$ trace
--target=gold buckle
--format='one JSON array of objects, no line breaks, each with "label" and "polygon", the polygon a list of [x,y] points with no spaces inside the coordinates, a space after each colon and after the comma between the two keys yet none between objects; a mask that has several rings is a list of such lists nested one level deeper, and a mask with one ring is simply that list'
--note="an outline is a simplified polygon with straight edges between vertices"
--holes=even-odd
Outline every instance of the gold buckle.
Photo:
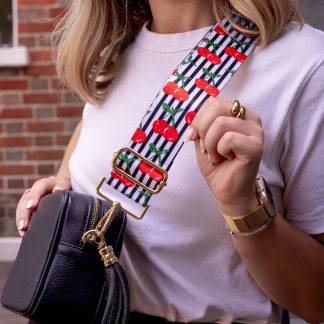
[{"label": "gold buckle", "polygon": [[[128,146],[124,146],[117,151],[113,154],[112,165],[113,169],[124,176],[129,180],[133,182],[146,191],[151,194],[156,194],[160,192],[166,184],[167,178],[168,180],[168,175],[167,171],[166,171],[138,153]],[[133,177],[117,167],[116,162],[122,152],[130,152],[134,155],[142,160],[163,174],[163,178],[158,184],[157,188],[154,190],[143,184]],[[138,220],[143,218],[149,207],[149,205],[145,206],[139,216],[130,211],[126,209],[120,204],[120,209],[121,209],[128,214]],[[99,183],[96,189],[97,194],[101,197],[109,201],[112,205],[116,203],[108,197],[101,193],[100,190],[103,184],[107,178],[103,177]]]},{"label": "gold buckle", "polygon": [[[113,155],[112,165],[113,169],[120,173],[128,179],[132,181],[140,187],[144,189],[146,191],[151,194],[156,194],[160,192],[166,184],[168,177],[168,172],[163,169],[151,161],[146,158],[142,156],[131,148],[127,146],[124,146],[117,151]],[[128,152],[126,151],[131,152],[131,153],[145,162],[162,173],[163,174],[163,178],[159,183],[156,189],[154,189],[154,190],[143,184],[133,177],[117,167],[116,162],[118,158],[122,152]]]}]

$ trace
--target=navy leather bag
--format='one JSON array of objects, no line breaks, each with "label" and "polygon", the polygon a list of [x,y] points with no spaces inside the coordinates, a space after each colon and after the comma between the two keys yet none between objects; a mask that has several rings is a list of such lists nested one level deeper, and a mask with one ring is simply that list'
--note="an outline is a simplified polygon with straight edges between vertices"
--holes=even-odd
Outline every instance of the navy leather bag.
[{"label": "navy leather bag", "polygon": [[[87,231],[93,229],[110,207],[106,201],[102,201],[94,197],[70,191],[52,193],[42,198],[37,209],[32,216],[28,230],[23,238],[17,257],[5,284],[1,300],[4,307],[12,311],[30,319],[32,323],[60,324],[65,323],[104,324],[122,324],[127,323],[129,314],[129,295],[127,279],[121,266],[118,262],[105,268],[99,256],[96,244],[82,242],[82,235]],[[122,211],[118,211],[105,236],[107,246],[111,245],[116,256],[120,255],[126,223],[126,216]]]}]

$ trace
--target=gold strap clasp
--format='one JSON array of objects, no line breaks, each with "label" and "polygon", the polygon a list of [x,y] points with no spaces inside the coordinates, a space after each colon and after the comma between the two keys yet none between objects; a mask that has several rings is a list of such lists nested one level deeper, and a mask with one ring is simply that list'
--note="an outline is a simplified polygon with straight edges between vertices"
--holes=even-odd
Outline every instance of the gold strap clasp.
[{"label": "gold strap clasp", "polygon": [[[137,185],[142,188],[146,191],[151,194],[156,194],[160,192],[167,183],[168,176],[168,172],[148,159],[144,157],[137,152],[131,148],[127,146],[124,146],[117,151],[113,155],[112,163],[112,167],[116,172],[120,173],[124,176],[129,180],[133,182]],[[124,152],[129,152],[133,154],[135,156],[149,165],[162,175],[162,179],[159,181],[157,186],[155,189],[151,189],[151,188],[145,185],[123,170],[119,168],[118,167],[116,163],[119,158],[119,156]]]},{"label": "gold strap clasp", "polygon": [[[124,146],[117,151],[113,155],[112,163],[112,167],[115,171],[134,183],[139,187],[145,190],[149,194],[151,195],[159,193],[167,183],[168,176],[168,172],[148,159],[144,157],[137,152],[133,149],[127,146]],[[135,156],[142,161],[146,163],[153,169],[161,176],[161,180],[157,181],[157,188],[153,189],[145,185],[135,178],[117,166],[117,161],[123,152],[129,152]],[[149,207],[149,205],[146,205],[141,212],[139,216],[129,210],[125,208],[121,205],[118,207],[134,218],[138,220],[143,218]],[[113,204],[114,204],[114,201],[102,193],[101,190],[102,185],[106,182],[107,178],[103,177],[97,186],[96,191],[99,196]]]},{"label": "gold strap clasp", "polygon": [[[121,205],[120,204],[119,208],[134,218],[138,220],[143,218],[145,214],[149,207],[149,205],[145,206],[139,216],[125,208]],[[100,190],[103,184],[106,182],[107,178],[105,177],[103,177],[99,183],[96,189],[96,192],[99,196],[113,204],[114,202],[114,201],[102,193]]]}]

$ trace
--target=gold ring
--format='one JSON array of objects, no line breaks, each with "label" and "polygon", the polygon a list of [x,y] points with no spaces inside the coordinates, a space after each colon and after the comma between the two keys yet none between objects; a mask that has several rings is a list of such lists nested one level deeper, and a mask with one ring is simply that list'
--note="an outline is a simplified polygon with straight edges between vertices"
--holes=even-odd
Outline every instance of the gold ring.
[{"label": "gold ring", "polygon": [[237,100],[235,100],[231,108],[231,113],[236,116],[239,114],[241,107],[241,105],[239,101]]},{"label": "gold ring", "polygon": [[25,195],[32,190],[30,189],[32,188],[29,188],[25,190],[23,194],[24,195]]},{"label": "gold ring", "polygon": [[244,118],[246,114],[246,109],[242,106],[238,100],[235,100],[231,108],[231,113],[237,118],[244,119]]},{"label": "gold ring", "polygon": [[242,106],[241,105],[239,113],[236,115],[236,118],[244,119],[246,113],[246,109]]}]

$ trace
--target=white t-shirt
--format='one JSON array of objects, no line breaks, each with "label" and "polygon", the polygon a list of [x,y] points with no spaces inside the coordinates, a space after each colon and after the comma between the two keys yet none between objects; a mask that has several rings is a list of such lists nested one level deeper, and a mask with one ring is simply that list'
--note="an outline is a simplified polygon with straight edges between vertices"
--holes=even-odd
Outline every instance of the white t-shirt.
[{"label": "white t-shirt", "polygon": [[[280,321],[281,310],[264,295],[254,282],[235,249],[213,196],[200,173],[196,160],[194,145],[190,142],[183,146],[169,173],[168,185],[156,196],[143,220],[138,221],[129,217],[126,237],[120,261],[126,270],[130,286],[132,310],[163,317],[171,321],[188,321],[229,323],[234,320],[247,323],[276,323]],[[226,86],[219,96],[231,100],[238,99],[247,109],[255,111],[261,116],[265,133],[265,147],[259,174],[265,177],[274,194],[277,209],[290,223],[309,234],[324,233],[324,169],[321,162],[324,157],[324,34],[306,25],[301,31],[296,24],[291,24],[277,40],[264,49],[257,49],[243,65]],[[95,188],[101,177],[109,174],[112,155],[118,148],[127,144],[153,99],[173,70],[209,29],[205,28],[185,33],[163,35],[150,32],[144,27],[134,42],[121,57],[119,73],[109,90],[106,101],[99,109],[87,103],[83,117],[84,121],[79,141],[70,161],[73,189],[80,192],[95,195]]]}]

